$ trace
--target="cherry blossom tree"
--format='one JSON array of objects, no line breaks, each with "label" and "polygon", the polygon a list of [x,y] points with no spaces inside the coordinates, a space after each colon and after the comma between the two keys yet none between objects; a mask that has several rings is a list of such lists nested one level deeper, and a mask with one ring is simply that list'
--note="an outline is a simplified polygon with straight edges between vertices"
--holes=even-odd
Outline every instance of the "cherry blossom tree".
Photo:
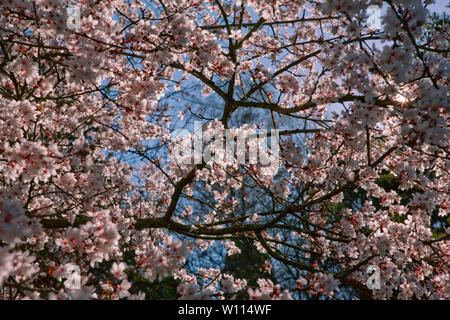
[{"label": "cherry blossom tree", "polygon": [[[156,1],[84,0],[0,0],[0,297],[7,299],[150,299],[148,288],[172,287],[174,295],[182,299],[229,299],[238,295],[253,299],[285,299],[321,296],[384,299],[445,299],[450,297],[450,252],[448,214],[449,175],[448,92],[448,23],[428,29],[430,0],[288,0],[160,0]],[[263,164],[211,163],[179,164],[170,153],[176,146],[171,134],[181,120],[186,125],[202,119],[204,136],[231,129],[237,137],[250,128],[279,128],[281,167],[275,175],[264,174]],[[290,281],[261,278],[254,284],[217,266],[186,268],[191,255],[219,246],[230,256],[240,253],[238,242],[246,241],[267,258],[263,268],[284,270]],[[379,267],[382,287],[369,290],[367,268],[372,265]],[[380,29],[369,23],[369,6],[382,6]],[[66,8],[69,4],[80,10],[79,20]],[[185,102],[188,97],[204,104]],[[391,179],[388,188],[382,179]]]}]

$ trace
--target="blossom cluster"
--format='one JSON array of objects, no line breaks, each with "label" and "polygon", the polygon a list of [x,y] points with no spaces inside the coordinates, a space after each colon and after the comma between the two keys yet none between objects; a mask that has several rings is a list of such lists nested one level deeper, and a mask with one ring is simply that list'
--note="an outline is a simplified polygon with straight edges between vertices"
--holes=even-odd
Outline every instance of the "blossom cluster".
[{"label": "blossom cluster", "polygon": [[[170,0],[149,3],[135,0],[78,1],[81,19],[73,31],[67,0],[0,0],[0,249],[0,296],[10,299],[146,299],[156,295],[150,289],[170,282],[171,298],[192,299],[283,299],[320,297],[395,299],[446,299],[450,298],[449,182],[448,22],[432,25],[425,1],[415,0],[228,1]],[[187,164],[177,162],[171,155],[177,144],[171,132],[182,127],[189,128],[196,121],[204,121],[203,133],[209,138],[231,131],[236,139],[255,129],[277,130],[273,138],[281,152],[270,158],[278,163],[275,172],[259,161],[199,161]],[[381,289],[368,289],[366,268],[373,264],[380,268]],[[368,11],[370,6],[384,6],[379,28],[370,27]],[[249,149],[259,147],[252,141],[241,155],[247,160]],[[234,259],[239,259],[239,268],[231,268]],[[224,152],[217,151],[216,157],[223,160]],[[194,142],[196,130],[188,138]]]}]

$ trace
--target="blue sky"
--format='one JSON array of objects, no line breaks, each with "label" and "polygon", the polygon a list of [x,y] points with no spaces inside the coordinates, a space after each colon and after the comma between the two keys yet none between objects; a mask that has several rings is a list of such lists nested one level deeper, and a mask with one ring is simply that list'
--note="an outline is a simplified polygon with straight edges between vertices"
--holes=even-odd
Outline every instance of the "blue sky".
[{"label": "blue sky", "polygon": [[448,14],[450,14],[450,8],[446,7],[449,5],[450,1],[444,0],[436,0],[436,3],[428,7],[431,12],[437,12],[437,13],[441,12],[445,12]]}]

